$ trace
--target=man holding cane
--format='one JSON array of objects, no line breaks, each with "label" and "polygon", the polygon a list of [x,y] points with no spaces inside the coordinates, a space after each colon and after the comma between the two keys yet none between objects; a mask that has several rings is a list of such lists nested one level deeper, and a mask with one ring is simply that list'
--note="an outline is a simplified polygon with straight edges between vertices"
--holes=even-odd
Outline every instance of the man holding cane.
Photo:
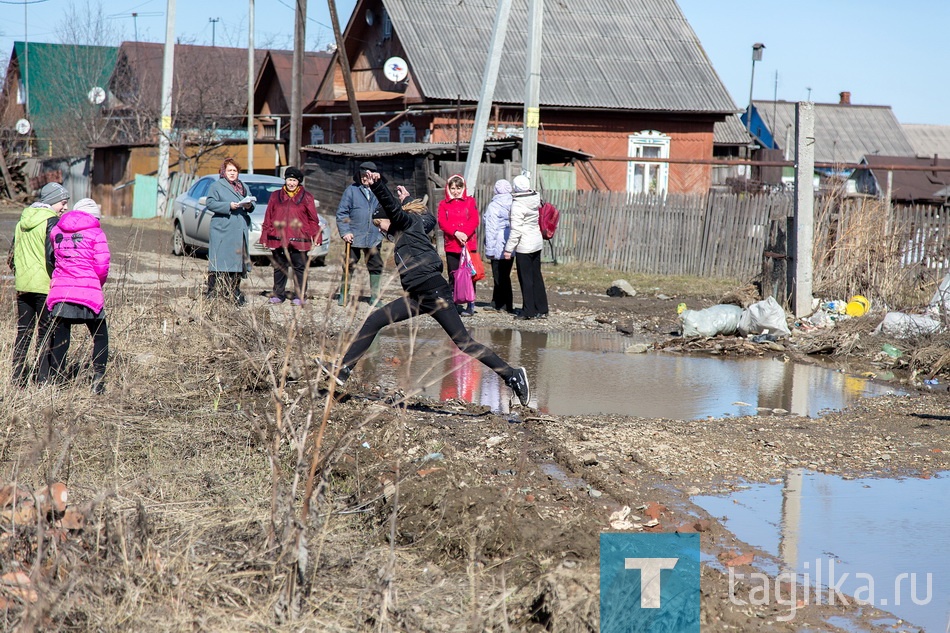
[{"label": "man holding cane", "polygon": [[383,269],[383,264],[379,249],[383,237],[372,223],[373,214],[380,205],[372,192],[366,173],[376,171],[376,164],[367,161],[360,164],[352,185],[348,186],[343,194],[336,213],[338,231],[345,244],[345,250],[343,274],[344,278],[339,290],[338,306],[344,305],[351,285],[353,268],[364,257],[370,278],[371,302],[375,303],[378,299]]}]

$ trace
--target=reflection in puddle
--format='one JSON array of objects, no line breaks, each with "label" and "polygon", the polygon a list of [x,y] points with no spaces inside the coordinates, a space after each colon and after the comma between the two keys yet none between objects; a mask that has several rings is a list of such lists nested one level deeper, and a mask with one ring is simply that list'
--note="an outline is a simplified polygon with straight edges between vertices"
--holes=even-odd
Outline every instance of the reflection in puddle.
[{"label": "reflection in puddle", "polygon": [[[837,587],[842,595],[860,598],[929,631],[945,631],[950,619],[950,504],[945,503],[950,489],[950,475],[928,479],[875,479],[853,480],[796,469],[788,472],[783,485],[755,485],[726,496],[699,496],[692,499],[714,517],[724,517],[725,526],[738,538],[779,558],[786,571],[794,574],[803,586]],[[805,602],[816,604],[814,590]]]},{"label": "reflection in puddle", "polygon": [[[630,340],[618,334],[598,332],[553,333],[474,328],[471,334],[513,365],[527,367],[532,387],[532,407],[556,415],[615,414],[680,419],[696,419],[710,416],[751,415],[777,409],[799,415],[816,416],[823,410],[845,408],[863,397],[891,393],[895,389],[821,367],[783,362],[777,359],[727,359],[656,354],[624,354]],[[458,398],[488,406],[500,413],[509,412],[510,391],[493,372],[461,353],[441,331],[414,332],[405,326],[386,330],[365,358],[360,377],[390,387],[422,389],[422,395],[443,400]],[[415,352],[410,363],[409,348]]]}]

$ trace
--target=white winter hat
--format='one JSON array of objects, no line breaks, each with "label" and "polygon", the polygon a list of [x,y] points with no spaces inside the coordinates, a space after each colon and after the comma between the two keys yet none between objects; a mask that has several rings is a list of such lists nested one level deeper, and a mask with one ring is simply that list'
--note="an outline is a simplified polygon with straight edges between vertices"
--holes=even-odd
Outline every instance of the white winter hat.
[{"label": "white winter hat", "polygon": [[80,211],[87,213],[98,219],[102,218],[101,208],[95,201],[89,198],[82,198],[73,205],[73,210]]},{"label": "white winter hat", "polygon": [[513,188],[515,192],[525,192],[530,190],[530,181],[525,175],[519,175],[514,178],[512,182]]}]

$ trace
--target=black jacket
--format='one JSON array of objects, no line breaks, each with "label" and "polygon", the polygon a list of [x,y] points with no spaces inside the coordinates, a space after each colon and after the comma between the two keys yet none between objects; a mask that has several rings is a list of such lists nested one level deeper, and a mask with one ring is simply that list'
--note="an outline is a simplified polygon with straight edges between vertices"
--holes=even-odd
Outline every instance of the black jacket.
[{"label": "black jacket", "polygon": [[402,286],[408,292],[419,292],[432,289],[447,283],[444,277],[442,260],[428,236],[436,224],[435,218],[428,212],[419,214],[406,212],[399,201],[389,189],[383,177],[370,187],[390,222],[389,234],[394,238],[395,251],[394,255]]}]

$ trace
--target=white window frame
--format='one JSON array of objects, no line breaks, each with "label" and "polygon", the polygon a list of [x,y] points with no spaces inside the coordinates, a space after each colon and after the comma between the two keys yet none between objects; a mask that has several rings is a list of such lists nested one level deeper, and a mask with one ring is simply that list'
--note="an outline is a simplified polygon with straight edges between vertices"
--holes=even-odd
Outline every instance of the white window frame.
[{"label": "white window frame", "polygon": [[391,131],[389,127],[385,126],[383,121],[378,121],[374,127],[375,132],[374,135],[374,141],[379,143],[384,142],[390,142],[391,136]]},{"label": "white window frame", "polygon": [[313,124],[310,129],[310,145],[319,145],[325,143],[325,134],[322,126],[317,124]]},{"label": "white window frame", "polygon": [[404,121],[398,128],[399,136],[399,143],[416,142],[416,136],[417,132],[415,126],[408,121]]},{"label": "white window frame", "polygon": [[[626,189],[628,193],[635,193],[664,194],[668,191],[669,179],[669,163],[639,161],[631,160],[627,165]],[[641,157],[660,158],[669,158],[671,138],[663,133],[656,130],[644,130],[628,136],[628,157],[633,158]]]}]

